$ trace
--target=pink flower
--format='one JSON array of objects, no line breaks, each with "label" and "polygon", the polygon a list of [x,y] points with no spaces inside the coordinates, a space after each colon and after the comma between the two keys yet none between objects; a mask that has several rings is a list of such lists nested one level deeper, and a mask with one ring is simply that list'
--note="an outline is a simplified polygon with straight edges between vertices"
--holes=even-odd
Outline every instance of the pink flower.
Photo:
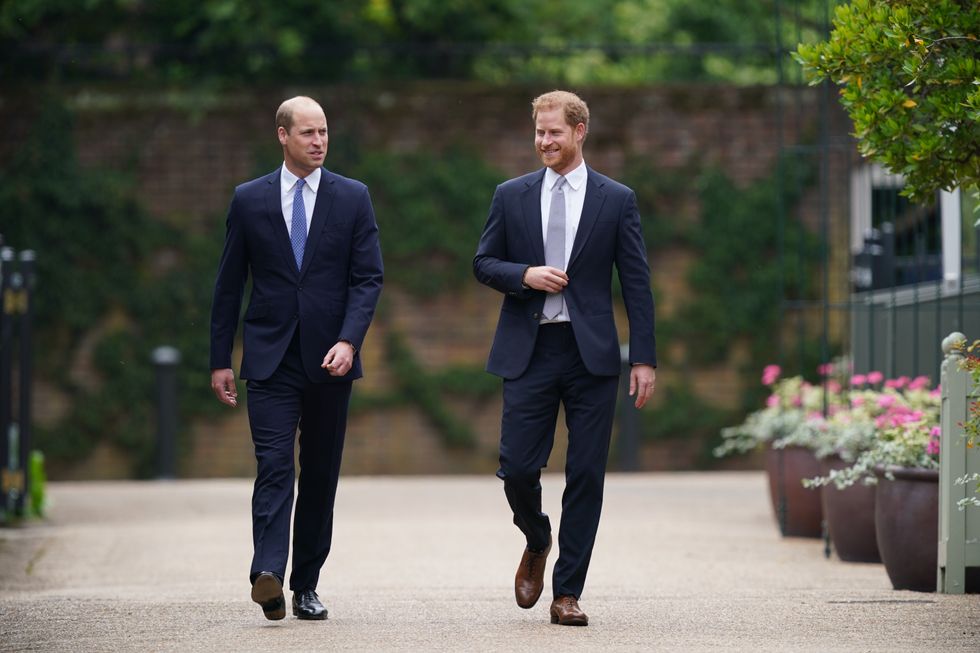
[{"label": "pink flower", "polygon": [[792,406],[797,407],[803,406],[802,405],[802,398],[799,396],[794,396],[791,401]]},{"label": "pink flower", "polygon": [[909,382],[908,387],[909,390],[916,390],[924,388],[928,386],[930,382],[929,377],[922,375],[923,376],[918,376]]},{"label": "pink flower", "polygon": [[909,377],[905,376],[901,376],[896,379],[890,379],[886,381],[884,387],[889,388],[901,389],[907,385],[909,381]]},{"label": "pink flower", "polygon": [[763,385],[771,385],[778,379],[782,369],[777,365],[768,365],[763,369],[762,381]]},{"label": "pink flower", "polygon": [[878,406],[882,408],[889,408],[895,403],[896,399],[893,395],[881,395],[878,399]]},{"label": "pink flower", "polygon": [[929,393],[930,398],[931,397],[940,397],[941,395],[941,385],[939,385]]},{"label": "pink flower", "polygon": [[941,427],[937,425],[933,426],[930,430],[930,437],[935,438],[939,438],[941,434]]},{"label": "pink flower", "polygon": [[767,398],[766,403],[767,407],[775,407],[779,406],[780,402],[778,395],[772,394]]},{"label": "pink flower", "polygon": [[822,364],[817,367],[817,371],[819,375],[824,376],[830,376],[833,372],[833,366],[830,362],[825,364]]},{"label": "pink flower", "polygon": [[867,382],[867,377],[863,375],[858,374],[852,376],[850,380],[850,384],[855,387],[859,387],[863,385]]},{"label": "pink flower", "polygon": [[939,426],[934,426],[930,431],[930,439],[926,447],[926,453],[930,455],[938,455],[940,452],[940,442],[941,430]]},{"label": "pink flower", "polygon": [[881,382],[884,378],[883,374],[879,371],[872,371],[867,374],[867,379],[868,383],[872,384],[876,384]]},{"label": "pink flower", "polygon": [[851,402],[852,406],[857,407],[861,406],[865,403],[865,399],[859,396],[851,397]]}]

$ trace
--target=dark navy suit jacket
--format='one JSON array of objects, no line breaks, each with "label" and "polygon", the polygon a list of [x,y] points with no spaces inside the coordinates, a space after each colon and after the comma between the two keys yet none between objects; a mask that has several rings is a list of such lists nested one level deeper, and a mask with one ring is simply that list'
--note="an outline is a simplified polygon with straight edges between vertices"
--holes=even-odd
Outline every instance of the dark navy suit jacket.
[{"label": "dark navy suit jacket", "polygon": [[[611,291],[613,265],[617,268],[629,322],[629,362],[656,365],[653,298],[650,286],[650,276],[634,191],[589,168],[583,209],[566,272],[569,278],[564,297],[577,345],[586,368],[594,375],[615,376],[620,372],[620,351],[614,318]],[[489,215],[473,264],[476,279],[505,294],[487,366],[489,372],[507,379],[518,378],[526,370],[533,351],[546,293],[522,287],[523,274],[528,267],[545,265],[540,202],[545,169],[504,182],[496,188]]]},{"label": "dark navy suit jacket", "polygon": [[226,240],[217,275],[212,309],[210,369],[229,369],[247,276],[252,275],[252,292],[244,318],[241,378],[261,381],[274,374],[299,324],[301,355],[307,376],[314,382],[348,381],[362,376],[360,357],[356,356],[351,370],[343,377],[332,377],[320,366],[328,350],[340,340],[347,340],[360,352],[382,288],[383,270],[376,220],[366,185],[323,169],[301,269],[297,269],[282,210],[280,184],[280,170],[237,186],[227,216]]}]

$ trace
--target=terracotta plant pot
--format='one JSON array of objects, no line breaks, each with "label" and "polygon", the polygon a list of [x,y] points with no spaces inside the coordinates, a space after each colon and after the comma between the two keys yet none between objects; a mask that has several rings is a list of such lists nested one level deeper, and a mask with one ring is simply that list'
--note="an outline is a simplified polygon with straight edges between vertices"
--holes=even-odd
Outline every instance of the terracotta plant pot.
[{"label": "terracotta plant pot", "polygon": [[802,480],[820,475],[821,470],[819,462],[810,450],[802,447],[793,446],[782,449],[769,448],[766,453],[766,467],[768,475],[771,500],[778,525],[783,536],[807,537],[819,538],[822,534],[822,514],[820,492],[802,487]]},{"label": "terracotta plant pot", "polygon": [[[876,486],[866,485],[860,482],[843,489],[838,489],[833,483],[822,488],[823,512],[831,541],[840,560],[847,562],[880,563],[881,559],[878,549],[875,527],[875,500]],[[826,476],[831,470],[844,468],[849,465],[835,455],[821,461],[821,475]]]},{"label": "terracotta plant pot", "polygon": [[878,477],[875,513],[876,535],[882,560],[894,588],[928,592],[936,592],[937,582],[938,535],[938,470],[890,468],[895,480],[885,479],[884,470],[875,470]]}]

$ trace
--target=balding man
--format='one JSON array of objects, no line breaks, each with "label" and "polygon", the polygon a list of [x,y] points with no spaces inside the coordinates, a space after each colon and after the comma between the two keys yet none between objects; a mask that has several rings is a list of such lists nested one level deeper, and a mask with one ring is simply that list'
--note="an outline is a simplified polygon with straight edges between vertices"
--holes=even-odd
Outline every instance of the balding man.
[{"label": "balding man", "polygon": [[[247,380],[249,421],[258,468],[252,497],[253,555],[250,572],[251,596],[271,621],[285,618],[283,587],[293,517],[292,566],[289,581],[293,614],[300,619],[326,619],[327,612],[316,594],[319,574],[331,547],[333,508],[341,461],[352,381],[362,376],[359,352],[373,316],[382,286],[383,267],[374,212],[366,185],[322,168],[328,145],[327,121],[320,105],[309,97],[297,97],[284,101],[276,114],[276,128],[285,163],[270,174],[237,186],[228,212],[226,238],[216,278],[211,321],[211,386],[219,401],[236,408],[237,391],[231,358],[247,278],[251,275],[252,289],[244,320],[241,377]],[[299,429],[299,483],[294,516],[294,444]]]}]

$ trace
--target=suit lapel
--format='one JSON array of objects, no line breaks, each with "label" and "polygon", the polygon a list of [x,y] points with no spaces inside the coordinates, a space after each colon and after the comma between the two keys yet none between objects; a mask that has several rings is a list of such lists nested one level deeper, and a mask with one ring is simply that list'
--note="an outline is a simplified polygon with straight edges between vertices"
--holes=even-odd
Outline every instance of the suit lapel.
[{"label": "suit lapel", "polygon": [[313,212],[310,229],[304,252],[303,264],[299,274],[300,279],[306,274],[312,260],[317,247],[332,204],[334,191],[334,181],[330,175],[325,169],[321,169],[321,177]]},{"label": "suit lapel", "polygon": [[535,179],[528,183],[522,194],[521,203],[523,210],[525,226],[528,233],[528,240],[531,244],[532,253],[535,258],[535,265],[545,265],[545,255],[542,228],[541,201],[541,187],[544,176],[544,169],[542,169]]},{"label": "suit lapel", "polygon": [[588,174],[583,208],[568,264],[567,269],[571,268],[587,241],[595,224],[605,199],[605,195],[600,185],[595,182],[590,168]]},{"label": "suit lapel", "polygon": [[282,255],[289,269],[296,273],[295,260],[283,214],[282,207],[280,169],[268,177],[265,195],[267,214],[275,239],[279,244]]}]

